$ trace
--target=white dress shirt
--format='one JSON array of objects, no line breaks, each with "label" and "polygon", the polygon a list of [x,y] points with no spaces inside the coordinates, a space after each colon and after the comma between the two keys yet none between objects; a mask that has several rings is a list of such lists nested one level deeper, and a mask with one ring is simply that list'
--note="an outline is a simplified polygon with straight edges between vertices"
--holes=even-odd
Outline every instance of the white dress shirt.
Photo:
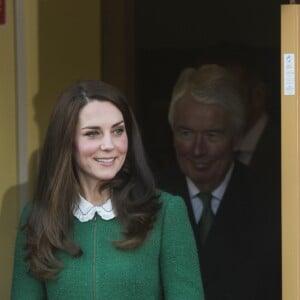
[{"label": "white dress shirt", "polygon": [[[198,223],[201,217],[203,208],[203,203],[198,194],[201,192],[192,181],[190,178],[186,177],[187,183],[190,199],[192,206],[196,223]],[[233,171],[234,163],[232,163],[224,178],[224,179],[218,187],[211,192],[212,196],[211,207],[213,213],[216,214],[219,207],[228,184]]]}]

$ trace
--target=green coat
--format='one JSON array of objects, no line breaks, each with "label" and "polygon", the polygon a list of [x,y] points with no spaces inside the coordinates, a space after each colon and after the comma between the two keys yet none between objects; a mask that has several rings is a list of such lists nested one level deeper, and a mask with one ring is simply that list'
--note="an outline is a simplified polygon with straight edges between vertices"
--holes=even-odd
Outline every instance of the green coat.
[{"label": "green coat", "polygon": [[[77,243],[82,247],[83,255],[76,259],[63,252],[58,252],[57,257],[63,262],[64,266],[55,280],[43,282],[27,273],[27,265],[24,261],[24,234],[20,231],[17,236],[12,290],[12,300],[31,300],[38,299],[59,300],[68,299],[91,300],[89,299],[134,300],[166,299],[171,300],[199,300],[204,299],[201,279],[195,243],[191,227],[188,219],[185,205],[182,199],[163,192],[161,197],[162,207],[157,217],[154,227],[145,243],[136,250],[117,250],[110,241],[120,238],[121,228],[116,218],[108,221],[103,220],[98,216],[91,221],[81,223],[74,216],[74,236]],[[25,222],[27,213],[23,212],[21,219],[21,225]]]}]

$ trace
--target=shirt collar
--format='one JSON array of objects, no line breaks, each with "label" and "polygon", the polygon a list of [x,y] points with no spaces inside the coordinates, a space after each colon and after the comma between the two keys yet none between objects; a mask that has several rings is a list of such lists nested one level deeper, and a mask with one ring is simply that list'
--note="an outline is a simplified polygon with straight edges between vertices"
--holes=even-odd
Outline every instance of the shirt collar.
[{"label": "shirt collar", "polygon": [[110,220],[116,217],[116,215],[113,209],[111,199],[108,199],[104,204],[100,205],[94,205],[85,199],[81,196],[79,196],[79,199],[73,212],[73,215],[81,222],[86,222],[93,219],[96,213],[104,220]]},{"label": "shirt collar", "polygon": [[256,123],[248,132],[243,138],[241,142],[240,146],[238,150],[245,151],[254,151],[254,150],[259,139],[262,134],[265,127],[268,121],[268,116],[265,112],[259,119]]}]

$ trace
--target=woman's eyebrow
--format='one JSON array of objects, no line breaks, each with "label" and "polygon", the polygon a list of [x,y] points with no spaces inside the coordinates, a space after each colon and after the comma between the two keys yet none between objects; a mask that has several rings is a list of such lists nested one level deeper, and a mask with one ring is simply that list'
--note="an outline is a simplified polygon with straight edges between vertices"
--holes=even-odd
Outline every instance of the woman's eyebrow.
[{"label": "woman's eyebrow", "polygon": [[81,130],[90,129],[95,129],[93,130],[98,129],[101,127],[97,126],[84,126],[86,127],[82,127]]},{"label": "woman's eyebrow", "polygon": [[120,125],[125,122],[123,121],[125,120],[122,120],[114,124],[113,125],[112,127],[115,127]]},{"label": "woman's eyebrow", "polygon": [[[87,125],[89,126],[82,127],[81,130],[91,129],[95,130],[100,129],[100,127],[98,126]],[[123,121],[125,120],[120,120],[122,121],[116,122],[116,123],[111,126],[114,127],[115,127],[120,125],[125,122]]]}]

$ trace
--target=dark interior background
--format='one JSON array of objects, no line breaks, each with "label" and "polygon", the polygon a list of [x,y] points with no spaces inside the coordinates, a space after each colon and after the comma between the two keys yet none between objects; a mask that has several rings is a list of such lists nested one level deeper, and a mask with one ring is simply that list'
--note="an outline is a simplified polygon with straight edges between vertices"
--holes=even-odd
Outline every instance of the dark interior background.
[{"label": "dark interior background", "polygon": [[178,1],[174,0],[137,0],[134,6],[135,65],[136,63],[135,78],[136,113],[140,125],[145,146],[153,168],[168,166],[174,159],[171,134],[167,120],[167,112],[173,86],[181,70],[188,66],[195,66],[197,62],[217,49],[219,44],[239,44],[248,49],[248,54],[258,58],[269,86],[269,101],[268,105],[269,113],[280,123],[280,5],[290,1],[270,0],[250,0],[244,1],[232,0],[228,1],[220,0],[213,1],[195,0]]}]

